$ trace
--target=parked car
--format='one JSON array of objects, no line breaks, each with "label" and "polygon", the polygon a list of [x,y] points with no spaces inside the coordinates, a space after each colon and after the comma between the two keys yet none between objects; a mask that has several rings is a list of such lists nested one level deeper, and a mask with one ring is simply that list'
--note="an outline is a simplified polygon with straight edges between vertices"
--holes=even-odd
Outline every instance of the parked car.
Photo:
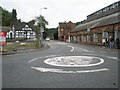
[{"label": "parked car", "polygon": [[47,36],[46,41],[50,41],[50,38],[48,37]]}]

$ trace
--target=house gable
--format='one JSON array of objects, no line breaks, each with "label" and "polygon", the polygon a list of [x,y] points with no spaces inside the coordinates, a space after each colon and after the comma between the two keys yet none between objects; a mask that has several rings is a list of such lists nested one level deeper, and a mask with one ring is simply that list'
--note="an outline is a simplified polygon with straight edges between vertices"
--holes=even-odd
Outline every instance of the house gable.
[{"label": "house gable", "polygon": [[22,30],[27,31],[33,31],[31,27],[30,26],[26,24],[25,27],[22,28]]}]

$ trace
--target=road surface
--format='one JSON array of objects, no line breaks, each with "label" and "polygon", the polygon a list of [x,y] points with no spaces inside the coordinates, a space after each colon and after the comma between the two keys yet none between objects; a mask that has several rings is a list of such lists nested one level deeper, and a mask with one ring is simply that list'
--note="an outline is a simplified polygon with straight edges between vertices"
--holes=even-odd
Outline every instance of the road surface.
[{"label": "road surface", "polygon": [[118,61],[119,63],[118,56],[118,52],[115,50],[111,50],[99,47],[95,47],[87,45],[75,44],[58,41],[50,41],[46,43],[51,47],[49,48],[44,50],[33,52],[25,53],[10,55],[3,56],[3,81],[3,88],[118,88]]}]

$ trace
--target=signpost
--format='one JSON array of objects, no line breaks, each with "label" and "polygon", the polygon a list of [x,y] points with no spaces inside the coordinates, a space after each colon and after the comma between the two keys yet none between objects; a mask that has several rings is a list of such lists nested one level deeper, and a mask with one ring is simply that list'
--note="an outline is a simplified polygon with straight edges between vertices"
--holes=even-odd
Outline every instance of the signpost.
[{"label": "signpost", "polygon": [[[5,45],[6,45],[6,32],[0,32],[0,52],[2,52],[2,46]],[[0,55],[0,74],[1,72],[0,77],[0,90],[2,87],[2,57]]]},{"label": "signpost", "polygon": [[0,32],[0,46],[1,50],[0,50],[2,53],[2,46],[5,45],[6,45],[6,32]]},{"label": "signpost", "polygon": [[6,45],[6,32],[0,32],[0,45]]}]

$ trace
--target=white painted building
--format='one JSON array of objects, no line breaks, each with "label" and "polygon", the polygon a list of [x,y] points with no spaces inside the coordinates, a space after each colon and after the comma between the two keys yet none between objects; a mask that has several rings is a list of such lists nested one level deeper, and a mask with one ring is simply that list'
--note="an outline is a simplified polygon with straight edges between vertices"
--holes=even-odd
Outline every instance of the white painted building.
[{"label": "white painted building", "polygon": [[36,30],[33,24],[31,24],[23,22],[22,23],[18,22],[17,23],[13,23],[12,27],[8,27],[10,28],[6,27],[8,28],[3,27],[3,31],[7,32],[7,34],[6,38],[11,39],[17,38],[28,39],[32,39],[36,38]]}]

